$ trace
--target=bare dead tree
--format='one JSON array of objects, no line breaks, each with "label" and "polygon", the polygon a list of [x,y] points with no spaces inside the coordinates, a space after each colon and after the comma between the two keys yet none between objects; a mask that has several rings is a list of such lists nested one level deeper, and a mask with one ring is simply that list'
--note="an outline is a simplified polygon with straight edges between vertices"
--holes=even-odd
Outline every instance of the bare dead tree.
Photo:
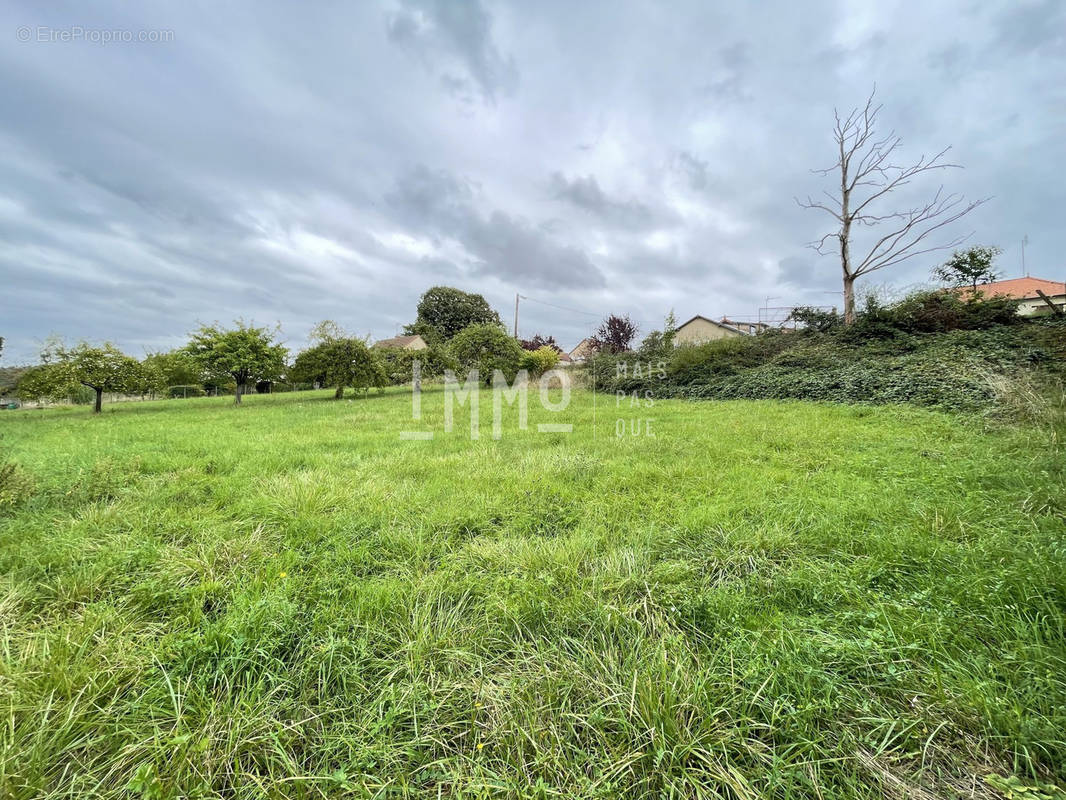
[{"label": "bare dead tree", "polygon": [[[822,191],[827,200],[796,200],[800,207],[825,211],[839,223],[839,228],[808,245],[822,255],[839,253],[842,268],[845,322],[850,323],[855,319],[854,284],[857,278],[928,252],[953,248],[968,238],[968,234],[946,242],[930,243],[928,236],[955,222],[990,198],[967,202],[961,195],[945,193],[942,185],[928,203],[901,210],[885,210],[882,203],[890,194],[924,173],[962,167],[943,161],[950,147],[929,158],[922,154],[917,162],[907,166],[895,163],[893,157],[902,141],[893,131],[879,139],[876,133],[877,116],[883,106],[874,106],[875,89],[862,109],[856,108],[843,120],[835,110],[834,138],[839,150],[838,160],[831,167],[811,171],[822,176],[840,172],[839,192]],[[887,231],[874,241],[867,253],[858,261],[853,260],[851,251],[853,228],[882,226]]]}]

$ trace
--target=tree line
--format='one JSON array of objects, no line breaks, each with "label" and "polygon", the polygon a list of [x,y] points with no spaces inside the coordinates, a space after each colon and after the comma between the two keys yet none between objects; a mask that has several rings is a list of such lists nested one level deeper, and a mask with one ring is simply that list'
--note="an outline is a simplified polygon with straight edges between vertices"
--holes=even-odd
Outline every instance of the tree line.
[{"label": "tree line", "polygon": [[167,352],[149,354],[139,361],[111,343],[95,344],[83,341],[71,346],[58,339],[49,340],[40,353],[40,363],[21,373],[16,389],[22,400],[63,400],[86,390],[92,394],[94,412],[101,412],[105,392],[156,397],[169,391],[175,396],[201,395],[209,391],[231,391],[236,405],[257,384],[282,382],[334,389],[337,400],[350,388],[363,395],[372,388],[407,383],[415,377],[414,364],[418,360],[420,378],[441,377],[445,370],[478,369],[488,382],[497,368],[511,381],[521,368],[538,375],[556,366],[560,351],[553,337],[536,336],[531,340],[518,341],[507,333],[499,317],[482,295],[438,285],[421,295],[416,318],[404,331],[422,336],[428,347],[420,351],[372,346],[366,338],[355,336],[333,320],[322,321],[311,330],[308,347],[292,356],[280,339],[280,327],[268,328],[238,320],[228,328],[217,323],[201,326],[191,333],[187,345]]},{"label": "tree line", "polygon": [[[506,332],[499,316],[482,295],[440,285],[424,292],[417,306],[415,321],[404,328],[406,335],[420,335],[428,347],[423,350],[372,347],[366,338],[355,336],[330,319],[315,325],[309,337],[310,346],[290,359],[290,352],[279,340],[280,328],[259,327],[238,319],[229,329],[215,323],[194,329],[185,347],[136,359],[109,342],[98,345],[83,341],[71,346],[57,339],[49,340],[41,351],[39,364],[20,373],[16,393],[24,400],[65,400],[84,390],[91,394],[95,412],[101,412],[104,393],[152,396],[170,392],[176,396],[202,395],[210,391],[229,391],[239,406],[244,394],[257,384],[281,382],[333,388],[339,400],[348,388],[364,394],[372,388],[407,383],[414,379],[414,362],[418,360],[420,378],[433,379],[446,371],[478,369],[488,384],[497,369],[511,380],[521,368],[536,376],[556,367],[563,352],[553,336],[535,335],[529,339],[516,339]],[[981,299],[980,285],[999,278],[993,262],[1002,250],[993,246],[975,246],[954,252],[948,260],[933,269],[933,277],[942,284],[969,291],[968,299]],[[639,328],[628,316],[608,315],[587,343],[592,352],[619,354],[632,350]],[[645,338],[641,349],[670,349],[677,326],[672,310],[660,330],[651,331]],[[812,309],[797,309],[792,316],[806,325],[822,328],[837,316]],[[854,312],[850,321],[845,308],[844,321],[853,322],[862,312]]]}]

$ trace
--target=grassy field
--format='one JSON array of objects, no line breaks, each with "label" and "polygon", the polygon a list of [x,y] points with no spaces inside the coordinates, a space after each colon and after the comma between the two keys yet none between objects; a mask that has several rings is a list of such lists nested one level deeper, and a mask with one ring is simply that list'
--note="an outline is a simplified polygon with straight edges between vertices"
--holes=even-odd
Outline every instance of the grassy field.
[{"label": "grassy field", "polygon": [[[568,410],[550,415],[531,400],[529,430],[518,431],[510,408],[500,440],[491,439],[491,396],[483,393],[481,439],[471,441],[465,409],[446,435],[439,389],[423,395],[424,420],[412,423],[409,395],[393,392],[336,403],[325,393],[249,397],[241,409],[222,398],[113,405],[95,419],[85,408],[0,414],[0,446],[35,484],[33,496],[0,513],[0,797],[573,797],[777,798],[998,796],[989,785],[1066,783],[1066,462],[1037,431],[983,428],[976,420],[899,407],[869,408],[786,402],[658,403],[649,409],[577,392]],[[539,422],[572,423],[574,433],[537,433]],[[434,430],[431,441],[402,441],[403,430]],[[630,435],[648,417],[655,436]]]}]

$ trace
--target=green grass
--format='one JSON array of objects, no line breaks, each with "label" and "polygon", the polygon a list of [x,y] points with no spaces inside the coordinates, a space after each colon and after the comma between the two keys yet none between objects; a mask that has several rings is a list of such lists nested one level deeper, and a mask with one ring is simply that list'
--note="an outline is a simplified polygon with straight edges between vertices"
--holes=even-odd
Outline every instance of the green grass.
[{"label": "green grass", "polygon": [[[892,797],[921,785],[937,796],[993,796],[984,776],[995,773],[1022,785],[1066,782],[1066,466],[1037,431],[986,428],[962,417],[899,407],[866,408],[786,402],[658,403],[645,410],[579,392],[566,412],[550,416],[531,401],[529,431],[518,431],[510,408],[501,440],[491,439],[491,396],[482,394],[482,438],[470,441],[464,410],[453,434],[443,434],[440,389],[424,394],[425,420],[412,423],[408,396],[398,391],[335,403],[324,393],[249,398],[241,409],[217,399],[118,405],[95,418],[84,409],[8,412],[0,416],[0,445],[34,483],[34,494],[0,517],[0,797],[641,797]],[[616,419],[652,417],[655,437],[614,437]],[[399,441],[401,429],[435,429],[433,441]],[[573,422],[574,434],[535,432],[545,422]]]}]

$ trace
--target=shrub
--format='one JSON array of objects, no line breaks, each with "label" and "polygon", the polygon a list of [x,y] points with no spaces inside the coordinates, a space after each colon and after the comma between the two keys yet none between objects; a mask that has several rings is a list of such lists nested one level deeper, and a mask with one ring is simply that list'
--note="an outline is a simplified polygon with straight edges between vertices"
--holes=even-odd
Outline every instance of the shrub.
[{"label": "shrub", "polygon": [[519,368],[527,370],[531,376],[538,376],[554,368],[559,362],[558,352],[550,346],[542,346],[535,350],[523,352]]},{"label": "shrub", "polygon": [[[587,362],[587,372],[595,388],[608,391],[653,391],[655,395],[700,398],[787,398],[837,402],[910,403],[959,411],[972,411],[995,408],[1007,414],[1020,407],[1036,408],[1033,397],[1066,376],[1066,322],[1048,318],[1017,324],[1011,307],[1009,316],[1001,317],[1003,304],[972,306],[969,302],[925,294],[888,309],[869,302],[859,323],[822,332],[812,329],[719,340],[699,345],[683,345],[665,355],[665,370],[648,370],[646,353],[597,356]],[[976,324],[944,331],[921,332],[921,328]],[[988,319],[1009,319],[1011,324],[988,325]]]},{"label": "shrub", "polygon": [[518,371],[523,352],[516,339],[507,334],[501,326],[489,323],[472,325],[459,332],[450,343],[451,354],[461,369],[468,370],[477,369],[481,380],[487,385],[491,384],[494,372],[498,368],[510,382]]},{"label": "shrub", "polygon": [[841,333],[849,340],[856,341],[872,338],[892,338],[904,333],[941,333],[956,330],[979,330],[1020,322],[1014,301],[1004,298],[970,294],[964,298],[955,293],[937,290],[912,293],[897,303],[886,306],[881,305],[872,297],[867,298],[866,306],[853,325],[842,329]]},{"label": "shrub", "polygon": [[456,363],[445,348],[433,346],[420,350],[408,350],[397,348],[376,348],[383,367],[388,385],[401,385],[410,383],[413,379],[413,364],[417,360],[420,366],[420,375],[422,380],[430,380],[441,377],[446,369],[457,369]]}]

